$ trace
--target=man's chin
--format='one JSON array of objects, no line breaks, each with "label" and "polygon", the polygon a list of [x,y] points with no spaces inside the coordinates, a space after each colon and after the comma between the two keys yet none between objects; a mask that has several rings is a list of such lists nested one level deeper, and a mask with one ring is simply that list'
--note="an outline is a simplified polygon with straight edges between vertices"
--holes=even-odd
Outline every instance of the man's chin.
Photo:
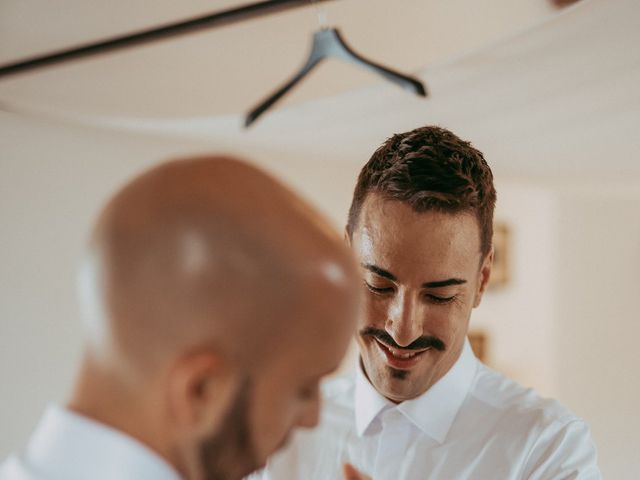
[{"label": "man's chin", "polygon": [[416,398],[417,397],[424,393],[424,389],[415,388],[417,387],[411,384],[406,380],[400,380],[390,377],[382,380],[378,385],[372,384],[381,395],[395,403],[399,403]]},{"label": "man's chin", "polygon": [[[363,370],[369,381],[378,392],[386,398],[396,403],[413,399],[423,394],[428,388],[427,382],[421,382],[423,376],[426,376],[422,368],[415,368],[410,370],[396,369],[383,362],[375,362],[370,363]],[[370,369],[373,371],[369,374]]]}]

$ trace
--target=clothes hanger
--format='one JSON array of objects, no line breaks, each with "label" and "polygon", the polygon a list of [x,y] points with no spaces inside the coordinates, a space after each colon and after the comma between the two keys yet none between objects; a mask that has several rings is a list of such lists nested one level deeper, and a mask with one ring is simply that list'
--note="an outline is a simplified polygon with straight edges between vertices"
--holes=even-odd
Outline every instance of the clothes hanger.
[{"label": "clothes hanger", "polygon": [[320,30],[313,34],[311,51],[303,67],[283,85],[249,112],[245,118],[245,127],[249,127],[253,123],[282,97],[311,72],[319,63],[328,58],[337,58],[371,71],[381,76],[387,80],[422,97],[427,97],[427,92],[422,82],[416,78],[402,74],[363,57],[351,49],[343,39],[338,29],[326,27],[326,19],[319,13]]}]

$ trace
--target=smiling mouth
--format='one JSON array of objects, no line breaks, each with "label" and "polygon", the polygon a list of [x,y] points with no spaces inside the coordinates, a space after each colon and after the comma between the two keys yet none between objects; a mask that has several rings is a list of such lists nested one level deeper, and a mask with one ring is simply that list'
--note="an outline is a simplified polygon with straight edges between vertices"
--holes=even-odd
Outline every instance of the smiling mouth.
[{"label": "smiling mouth", "polygon": [[398,369],[407,369],[417,364],[425,352],[431,350],[431,346],[421,350],[416,350],[398,349],[387,345],[381,342],[377,339],[374,339],[378,348],[385,356],[387,364],[392,367]]}]

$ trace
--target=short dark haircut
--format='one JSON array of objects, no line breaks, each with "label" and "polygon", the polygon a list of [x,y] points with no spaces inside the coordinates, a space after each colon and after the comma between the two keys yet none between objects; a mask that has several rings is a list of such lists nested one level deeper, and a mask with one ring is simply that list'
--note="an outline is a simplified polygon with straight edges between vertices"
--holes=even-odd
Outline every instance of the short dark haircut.
[{"label": "short dark haircut", "polygon": [[417,212],[435,210],[454,214],[466,212],[473,214],[477,219],[480,231],[480,244],[483,257],[491,250],[493,230],[493,219],[496,197],[491,170],[480,151],[448,130],[434,126],[426,126],[401,134],[395,134],[376,150],[359,174],[348,217],[347,234],[351,238],[359,220],[360,212],[368,193],[377,193],[390,200],[397,200],[407,203]]}]

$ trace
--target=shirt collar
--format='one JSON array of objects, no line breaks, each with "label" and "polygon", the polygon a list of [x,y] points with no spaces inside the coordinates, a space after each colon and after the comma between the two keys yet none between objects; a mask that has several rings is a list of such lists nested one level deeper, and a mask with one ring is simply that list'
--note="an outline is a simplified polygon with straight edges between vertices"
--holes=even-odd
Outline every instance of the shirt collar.
[{"label": "shirt collar", "polygon": [[358,365],[356,369],[355,390],[355,414],[356,430],[358,435],[361,437],[373,421],[383,410],[393,407],[393,402],[383,396],[376,390],[365,376],[362,364],[358,356]]},{"label": "shirt collar", "polygon": [[39,470],[50,473],[53,478],[65,478],[69,479],[88,478],[95,480],[129,479],[134,480],[180,480],[180,476],[172,467],[156,454],[136,440],[116,430],[58,406],[50,406],[45,413],[30,441],[25,453],[27,462]]},{"label": "shirt collar", "polygon": [[437,382],[422,395],[414,399],[406,401],[396,405],[381,395],[371,384],[366,377],[361,366],[357,370],[355,392],[355,413],[356,427],[358,435],[363,435],[369,426],[380,413],[388,408],[396,408],[410,421],[422,431],[440,443],[443,443],[451,426],[471,387],[477,368],[477,360],[471,349],[469,342],[466,339],[459,358],[450,370]]}]

